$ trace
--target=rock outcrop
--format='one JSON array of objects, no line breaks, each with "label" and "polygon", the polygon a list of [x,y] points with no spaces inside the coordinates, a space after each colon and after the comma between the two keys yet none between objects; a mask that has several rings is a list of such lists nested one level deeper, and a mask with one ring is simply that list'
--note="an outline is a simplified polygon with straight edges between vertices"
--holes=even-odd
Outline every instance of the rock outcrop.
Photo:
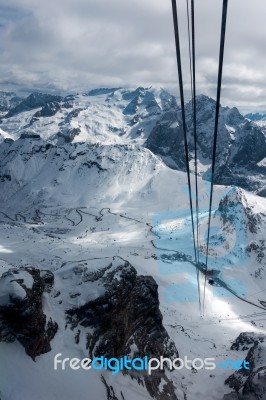
[{"label": "rock outcrop", "polygon": [[48,103],[57,103],[63,100],[63,97],[56,95],[47,94],[36,92],[31,94],[27,97],[27,98],[23,100],[17,105],[13,108],[9,110],[9,111],[5,117],[8,118],[13,116],[21,112],[28,111],[36,108],[43,107]]},{"label": "rock outcrop", "polygon": [[242,350],[253,343],[246,356],[246,361],[249,362],[249,370],[243,369],[237,371],[226,379],[225,383],[231,388],[235,390],[234,391],[224,396],[224,400],[264,400],[266,397],[266,336],[250,333],[241,333],[233,344],[231,348]]},{"label": "rock outcrop", "polygon": [[[265,185],[266,167],[262,161],[266,158],[266,138],[262,129],[252,122],[243,117],[239,112],[237,108],[220,107],[219,127],[217,145],[217,156],[215,173],[214,178],[216,184],[231,185],[236,185],[242,187],[247,190],[258,192],[261,196],[265,196]],[[146,147],[158,155],[160,155],[168,166],[175,169],[185,170],[184,157],[184,146],[182,122],[181,116],[177,108],[173,106],[168,112],[162,113],[146,142]],[[198,157],[203,167],[202,173],[207,181],[210,179],[210,156],[212,152],[215,109],[215,101],[207,96],[199,95],[196,100],[197,124],[197,143]],[[194,152],[194,146],[192,112],[192,104],[190,102],[186,104],[186,119],[188,136],[189,156],[192,159]]]},{"label": "rock outcrop", "polygon": [[[104,269],[98,279],[94,276],[85,278],[94,281],[99,286],[103,286],[105,290],[104,294],[81,306],[66,311],[67,321],[76,334],[80,326],[88,328],[87,339],[87,348],[91,358],[102,356],[109,358],[114,357],[119,358],[125,356],[132,358],[145,356],[154,357],[164,356],[172,359],[179,356],[174,344],[170,339],[162,323],[162,315],[159,309],[158,286],[151,276],[138,276],[135,269],[126,261],[117,266],[110,265]],[[159,400],[176,399],[174,386],[163,370],[153,375],[149,376],[145,373],[138,374],[135,370],[131,376],[144,383],[151,396]],[[162,379],[167,382],[162,391],[158,390]]]},{"label": "rock outcrop", "polygon": [[53,285],[54,276],[50,271],[46,271],[33,268],[20,268],[18,269],[12,269],[2,275],[0,279],[0,341],[11,342],[18,340],[23,346],[27,354],[34,360],[38,356],[51,350],[50,343],[56,333],[58,328],[57,323],[47,318],[43,311],[42,302],[42,296],[45,291],[49,291]]}]

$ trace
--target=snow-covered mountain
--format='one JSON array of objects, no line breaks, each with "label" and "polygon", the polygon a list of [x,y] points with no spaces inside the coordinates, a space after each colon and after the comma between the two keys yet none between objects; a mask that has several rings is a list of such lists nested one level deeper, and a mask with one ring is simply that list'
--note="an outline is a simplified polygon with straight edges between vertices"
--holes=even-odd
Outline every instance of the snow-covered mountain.
[{"label": "snow-covered mountain", "polygon": [[1,117],[7,114],[9,110],[13,109],[14,108],[19,104],[20,104],[23,99],[15,94],[14,92],[8,92],[0,91],[0,117]]},{"label": "snow-covered mountain", "polygon": [[249,113],[245,115],[245,118],[250,119],[252,121],[265,121],[266,119],[266,114],[264,113]]},{"label": "snow-covered mountain", "polygon": [[[247,391],[256,399],[265,388],[263,379],[258,390],[250,389],[247,382],[256,383],[259,368],[266,365],[266,360],[259,360],[266,334],[264,316],[266,311],[265,268],[266,199],[256,194],[265,184],[264,168],[256,165],[265,158],[263,132],[239,114],[236,109],[222,108],[217,181],[221,184],[215,186],[209,270],[206,275],[205,310],[204,319],[199,315],[197,283],[194,260],[186,176],[183,164],[183,143],[179,111],[175,98],[164,90],[139,88],[135,90],[101,88],[82,94],[59,97],[36,93],[9,110],[1,122],[0,161],[0,343],[0,391],[2,400],[82,399],[135,400],[154,398],[160,400],[232,399],[239,388],[241,400]],[[215,371],[188,369],[170,372],[167,368],[153,375],[122,373],[113,376],[109,370],[74,371],[69,369],[53,371],[54,356],[59,352],[65,357],[105,356],[156,357],[184,358],[213,357],[220,363],[228,359],[245,359],[249,347],[238,345],[257,336],[261,337],[260,344],[246,357],[254,359],[250,373],[241,380],[230,371],[217,367]],[[197,98],[200,158],[199,196],[200,204],[200,294],[203,299],[206,226],[209,189],[209,183],[205,179],[209,166],[214,101],[204,96]],[[245,340],[236,339],[245,332]],[[186,105],[189,118],[191,105]]]},{"label": "snow-covered mountain", "polygon": [[[242,116],[236,108],[220,107],[220,113],[217,148],[217,155],[216,170],[214,178],[215,183],[229,185],[233,184],[258,193],[265,196],[266,174],[265,166],[266,150],[266,137],[262,129]],[[164,114],[155,126],[147,140],[147,146],[154,152],[161,155],[167,164],[183,170],[184,166],[183,137],[182,126],[175,110]],[[212,150],[215,108],[215,101],[205,96],[199,95],[196,102],[197,120],[198,154],[199,162],[198,169],[208,180],[210,161],[210,157]],[[190,101],[186,106],[186,111],[188,127],[188,131],[190,135],[189,142],[192,156],[194,146],[192,135],[193,130],[192,121],[192,104]],[[191,162],[192,170],[194,162]]]},{"label": "snow-covered mountain", "polygon": [[[38,134],[43,139],[52,141],[53,143],[76,142],[120,144],[138,144],[151,150],[154,154],[159,155],[169,167],[185,171],[183,144],[183,136],[180,110],[174,97],[165,91],[141,87],[135,90],[117,89],[95,89],[85,94],[68,96],[64,98],[54,95],[47,95],[40,93],[34,93],[7,112],[0,125],[1,130],[15,138]],[[236,108],[221,107],[220,115],[215,183],[229,185],[234,184],[264,196],[266,183],[265,179],[266,137],[263,126],[259,126],[258,122],[253,122],[242,116]],[[197,112],[199,172],[208,180],[214,121],[215,101],[201,94],[197,99]],[[191,113],[192,106],[190,101],[186,106],[191,160],[193,156],[193,146]],[[191,166],[193,170],[193,160]]]}]

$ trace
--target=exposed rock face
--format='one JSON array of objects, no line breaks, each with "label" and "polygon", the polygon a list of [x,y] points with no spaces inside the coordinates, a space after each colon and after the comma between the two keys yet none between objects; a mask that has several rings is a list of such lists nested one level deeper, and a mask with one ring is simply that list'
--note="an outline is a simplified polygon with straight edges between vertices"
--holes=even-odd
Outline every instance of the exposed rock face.
[{"label": "exposed rock face", "polygon": [[128,90],[124,92],[122,96],[124,100],[131,101],[138,97],[143,97],[145,92],[147,89],[141,86],[134,90]]},{"label": "exposed rock face", "polygon": [[[149,115],[152,115],[160,112],[161,110],[158,103],[157,102],[154,95],[150,92],[143,88],[138,88],[134,93],[133,91],[134,95],[132,99],[126,107],[123,112],[124,115],[134,115],[139,111],[137,110],[141,109],[143,113],[144,109]],[[129,98],[132,98],[131,97],[129,93]]]},{"label": "exposed rock face", "polygon": [[22,101],[15,107],[10,110],[6,116],[7,118],[17,114],[24,111],[28,111],[32,109],[40,107],[44,107],[47,103],[52,103],[57,102],[57,103],[63,100],[61,96],[46,94],[36,92],[31,94],[27,98]]},{"label": "exposed rock face", "polygon": [[100,95],[111,94],[115,92],[117,90],[119,90],[119,88],[96,88],[98,89],[93,89],[88,92],[88,96],[95,96]]},{"label": "exposed rock face", "polygon": [[60,132],[58,133],[58,137],[63,138],[65,143],[71,143],[74,139],[74,138],[80,134],[81,130],[81,129],[77,127],[78,128],[73,128],[63,131],[65,132]]},{"label": "exposed rock face", "polygon": [[47,318],[42,309],[42,296],[45,291],[49,291],[53,285],[54,275],[49,271],[45,271],[32,268],[11,269],[2,275],[0,282],[0,341],[12,342],[17,339],[23,346],[27,354],[34,360],[38,356],[51,350],[50,342],[56,334],[58,328],[57,323]]},{"label": "exposed rock face", "polygon": [[261,225],[262,221],[262,216],[254,211],[249,205],[243,191],[239,188],[233,187],[228,193],[227,195],[223,197],[219,204],[218,211],[222,217],[229,221],[233,223],[234,220],[237,214],[242,213],[242,214],[246,221],[246,226],[251,233],[256,233]]},{"label": "exposed rock face", "polygon": [[[87,348],[91,357],[104,356],[108,358],[114,357],[118,358],[127,355],[131,358],[148,356],[153,357],[165,356],[171,358],[177,358],[178,354],[174,344],[170,339],[162,323],[162,315],[159,308],[157,285],[153,278],[149,276],[138,276],[135,269],[127,262],[116,267],[110,266],[105,269],[103,275],[98,278],[98,284],[104,286],[105,294],[77,308],[66,310],[67,321],[74,330],[80,326],[93,329],[93,333],[87,332]],[[176,399],[173,385],[163,371],[155,375],[137,374],[136,370],[132,376],[144,382],[151,396],[157,399]],[[167,382],[162,393],[158,390],[162,377]],[[95,276],[86,278],[94,280]]]},{"label": "exposed rock face", "polygon": [[[159,308],[158,287],[153,278],[149,276],[138,276],[134,267],[124,260],[114,258],[111,263],[107,264],[102,263],[100,269],[92,270],[83,265],[79,265],[69,269],[61,269],[58,278],[62,278],[66,284],[66,280],[70,278],[69,287],[74,290],[63,294],[54,285],[54,276],[52,272],[29,267],[13,268],[0,277],[0,341],[11,342],[18,340],[24,347],[27,354],[34,360],[38,356],[51,350],[51,342],[58,329],[57,323],[47,318],[43,310],[42,299],[46,291],[48,297],[57,298],[67,323],[66,328],[70,326],[73,331],[73,341],[80,350],[88,351],[90,358],[104,356],[108,358],[114,357],[119,358],[125,356],[129,358],[158,357],[162,356],[173,359],[178,357],[178,353],[174,344],[171,340],[162,323],[162,315]],[[170,372],[166,370],[157,370],[149,376],[147,371],[123,370],[122,374],[127,374],[139,384],[145,388],[151,397],[160,400],[177,400],[176,389],[170,378]],[[123,398],[123,393],[116,393],[107,377],[102,376],[102,381],[106,388],[108,400],[117,400]],[[74,307],[69,309],[70,303]]]},{"label": "exposed rock face", "polygon": [[[259,192],[261,196],[265,196],[265,185],[266,167],[262,161],[266,156],[266,138],[261,128],[243,117],[236,108],[220,107],[220,114],[217,147],[217,157],[215,174],[214,179],[216,184],[236,185],[248,190]],[[184,170],[184,151],[183,132],[181,116],[176,108],[172,107],[171,112],[163,113],[162,114],[147,140],[146,145],[149,149],[163,158],[167,165],[173,168]],[[215,109],[215,101],[207,96],[199,95],[196,100],[198,158],[202,164],[206,166],[210,165],[210,156],[212,152]],[[192,116],[192,107],[191,102],[186,104],[186,119],[188,134],[188,141],[190,152],[190,159],[194,150],[194,146]],[[205,178],[209,180],[209,170],[206,171]]]},{"label": "exposed rock face", "polygon": [[10,92],[0,91],[0,115],[4,115],[6,113],[12,108],[16,107],[23,99],[17,96],[14,92]]},{"label": "exposed rock face", "polygon": [[22,133],[20,137],[20,139],[40,139],[40,135],[33,133]]},{"label": "exposed rock face", "polygon": [[[102,382],[104,385],[106,389],[107,400],[119,400],[115,393],[115,392],[112,386],[110,384],[110,387],[103,376],[101,378]],[[124,398],[123,394],[122,393],[121,391],[121,393],[123,397]]]},{"label": "exposed rock face", "polygon": [[262,197],[266,197],[266,187],[264,187],[258,191],[257,194],[258,195]]},{"label": "exposed rock face", "polygon": [[77,117],[83,109],[81,108],[75,108],[75,109],[69,112],[66,117],[62,124],[65,125],[66,123],[70,123],[71,122],[73,118]]},{"label": "exposed rock face", "polygon": [[37,111],[32,118],[31,123],[32,124],[37,121],[40,117],[50,117],[55,115],[60,109],[60,104],[57,102],[48,102],[43,106],[41,110]]},{"label": "exposed rock face", "polygon": [[259,267],[252,272],[256,278],[263,279],[266,265],[265,261],[266,249],[265,236],[263,232],[265,221],[265,214],[257,210],[255,196],[250,197],[241,189],[233,186],[224,197],[220,201],[218,209],[215,214],[222,219],[223,230],[226,235],[237,233],[238,235],[242,235],[243,244],[245,244],[244,253],[251,261],[254,260]]},{"label": "exposed rock face", "polygon": [[242,332],[233,343],[231,346],[231,350],[243,351],[248,350],[255,344],[258,343],[262,343],[265,339],[265,335],[251,332]]},{"label": "exposed rock face", "polygon": [[[266,155],[266,139],[261,129],[253,125],[248,121],[244,121],[238,129],[237,133],[234,134],[234,141],[228,145],[229,152],[226,162],[220,162],[215,175],[215,183],[228,185],[233,183],[244,188],[245,189],[255,191],[260,191],[261,187],[265,185],[266,167],[259,162],[264,159]],[[263,190],[260,195],[263,196]]]},{"label": "exposed rock face", "polygon": [[225,382],[230,387],[235,391],[225,396],[224,395],[224,400],[232,400],[236,399],[243,400],[264,400],[266,397],[266,336],[258,335],[251,333],[242,333],[233,344],[234,348],[242,350],[242,345],[254,343],[248,352],[246,359],[249,363],[249,370],[245,369],[242,369],[229,376]]},{"label": "exposed rock face", "polygon": [[166,112],[162,117],[156,124],[146,142],[146,147],[152,151],[153,153],[161,155],[162,158],[170,167],[179,169],[185,171],[186,167],[185,164],[184,141],[183,131],[182,124],[178,120],[178,113],[177,108]]}]

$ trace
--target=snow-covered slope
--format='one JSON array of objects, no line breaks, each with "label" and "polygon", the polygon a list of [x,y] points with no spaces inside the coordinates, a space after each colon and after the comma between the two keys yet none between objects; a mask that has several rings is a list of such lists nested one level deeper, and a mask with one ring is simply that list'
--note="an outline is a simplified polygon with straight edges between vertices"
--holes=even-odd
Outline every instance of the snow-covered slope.
[{"label": "snow-covered slope", "polygon": [[[150,380],[142,374],[138,380],[127,374],[112,375],[110,371],[53,371],[53,358],[59,352],[65,357],[84,357],[101,353],[109,356],[134,355],[173,356],[177,354],[182,358],[213,357],[219,362],[240,357],[239,352],[232,344],[241,331],[265,334],[265,322],[261,316],[266,305],[265,268],[266,200],[237,187],[215,186],[209,270],[206,276],[205,309],[204,319],[199,315],[197,283],[194,261],[186,173],[170,168],[144,145],[158,121],[178,109],[173,98],[165,92],[140,88],[135,91],[100,89],[87,94],[72,96],[4,119],[0,127],[15,140],[4,140],[0,145],[0,232],[1,236],[0,255],[0,391],[2,400],[71,399],[93,400],[190,399],[219,400],[233,390],[223,383],[232,372],[219,368],[213,373],[207,370],[164,371]],[[200,221],[200,262],[204,262],[209,185],[199,177]],[[200,273],[201,295],[203,300],[205,274]],[[170,129],[178,128],[177,122]],[[247,355],[243,349],[241,357]]]},{"label": "snow-covered slope", "polygon": [[[63,97],[38,93],[32,94],[15,107],[10,109],[1,122],[1,128],[15,139],[24,136],[40,135],[44,140],[50,140],[54,143],[75,142],[114,144],[135,143],[148,148],[154,153],[160,156],[168,166],[176,169],[185,170],[183,147],[183,136],[181,118],[178,106],[174,97],[162,89],[144,88],[140,87],[135,90],[131,90],[119,88],[108,89],[104,88],[93,90],[87,93]],[[263,127],[257,121],[253,122],[242,116],[236,108],[221,107],[220,112],[217,158],[215,180],[217,184],[235,184],[264,196],[266,182],[265,178],[266,138]],[[197,120],[198,154],[199,161],[198,170],[208,180],[214,123],[215,101],[200,94],[197,98]],[[192,106],[190,101],[186,106],[187,119],[191,157],[193,153],[192,124],[191,116]]]},{"label": "snow-covered slope", "polygon": [[55,96],[45,97],[41,94],[35,94],[34,101],[30,96],[14,109],[10,110],[9,115],[2,120],[1,128],[12,134],[15,140],[22,134],[38,133],[44,139],[58,140],[62,138],[67,141],[97,143],[125,143],[135,139],[138,143],[143,143],[160,114],[170,108],[176,106],[176,102],[173,96],[162,90],[140,88],[133,90],[122,89],[105,91],[101,89],[92,91],[87,94],[72,95],[62,98]]}]

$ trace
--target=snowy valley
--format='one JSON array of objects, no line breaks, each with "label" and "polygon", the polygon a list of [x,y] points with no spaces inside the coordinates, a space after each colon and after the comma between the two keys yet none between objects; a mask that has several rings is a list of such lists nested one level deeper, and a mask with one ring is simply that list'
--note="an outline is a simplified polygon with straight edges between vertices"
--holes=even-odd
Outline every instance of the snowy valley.
[{"label": "snowy valley", "polygon": [[[206,278],[204,271],[209,193],[209,174],[215,101],[203,95],[197,97],[199,145],[200,259],[200,299],[204,298],[204,283],[206,279],[204,317],[199,312],[197,283],[183,146],[183,136],[179,105],[174,96],[164,90],[141,87],[133,90],[118,88],[103,88],[68,96],[34,93],[25,99],[0,92],[0,236],[0,400],[104,399],[111,400],[199,400],[265,399],[266,383],[266,131],[263,123],[242,116],[236,108],[221,107],[210,255],[210,266]],[[53,370],[54,355],[61,352],[64,357],[119,357],[127,355],[131,357],[157,356],[199,358],[212,357],[222,364],[228,359],[250,360],[250,372],[217,368],[213,371],[199,369],[170,371],[166,368],[150,376],[125,372],[114,375],[109,370],[95,371]],[[191,171],[194,172],[191,109],[190,101],[187,105]]]}]

